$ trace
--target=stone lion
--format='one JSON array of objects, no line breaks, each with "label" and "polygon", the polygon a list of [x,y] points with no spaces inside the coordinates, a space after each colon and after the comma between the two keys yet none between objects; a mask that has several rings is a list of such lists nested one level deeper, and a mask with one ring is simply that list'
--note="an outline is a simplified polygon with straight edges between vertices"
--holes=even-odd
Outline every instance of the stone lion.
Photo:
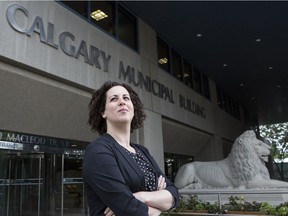
[{"label": "stone lion", "polygon": [[253,130],[246,131],[237,138],[233,144],[231,151],[227,158],[218,161],[202,162],[199,161],[188,163],[180,167],[176,175],[174,183],[178,189],[212,188],[277,188],[288,187],[288,182],[280,181],[271,179],[268,170],[265,165],[265,162],[267,162],[271,147],[257,138]]}]

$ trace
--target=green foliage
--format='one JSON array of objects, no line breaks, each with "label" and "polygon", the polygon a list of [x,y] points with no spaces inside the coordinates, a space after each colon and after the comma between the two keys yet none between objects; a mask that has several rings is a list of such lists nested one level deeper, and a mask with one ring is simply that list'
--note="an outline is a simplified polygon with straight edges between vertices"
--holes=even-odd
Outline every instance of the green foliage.
[{"label": "green foliage", "polygon": [[281,177],[281,180],[284,180],[284,172],[283,163],[286,158],[288,158],[288,122],[286,123],[267,125],[263,125],[259,127],[260,131],[260,135],[271,143],[271,148],[272,146],[271,152],[274,160],[276,159],[281,162],[279,163],[275,163],[277,166],[278,171]]},{"label": "green foliage", "polygon": [[260,211],[261,203],[259,203],[255,201],[251,202],[247,202],[244,197],[244,196],[239,197],[237,196],[230,196],[229,199],[229,203],[227,204],[225,204],[225,209],[228,210],[245,211]]},{"label": "green foliage", "polygon": [[201,200],[199,200],[197,195],[190,195],[190,196],[186,201],[181,195],[180,200],[178,205],[174,210],[173,208],[173,212],[180,212],[184,210],[190,210],[194,211],[201,210],[207,210],[208,213],[222,213],[222,211],[220,208],[219,203],[213,203],[205,202]]},{"label": "green foliage", "polygon": [[283,203],[276,206],[271,205],[267,202],[257,202],[255,201],[251,202],[247,202],[243,196],[238,197],[238,196],[229,196],[229,202],[224,204],[220,207],[218,202],[212,203],[206,202],[198,199],[198,195],[192,195],[187,199],[185,200],[181,195],[179,203],[177,207],[171,211],[164,212],[160,215],[169,215],[176,212],[180,213],[186,210],[190,210],[194,211],[201,210],[207,210],[208,213],[219,214],[224,214],[230,211],[253,211],[264,212],[269,215],[278,216],[288,216],[288,202]]},{"label": "green foliage", "polygon": [[219,214],[225,213],[225,210],[223,209],[223,205],[221,209],[220,206],[218,202],[213,203],[207,202],[205,206],[205,211],[206,209],[208,213]]},{"label": "green foliage", "polygon": [[276,215],[276,208],[267,202],[262,202],[260,206],[260,209],[258,209],[262,212],[265,212],[270,215]]},{"label": "green foliage", "polygon": [[184,199],[183,196],[180,196],[179,202],[176,208],[173,209],[174,212],[180,212],[186,209],[188,209],[187,204]]},{"label": "green foliage", "polygon": [[205,203],[199,200],[198,201],[198,196],[196,195],[191,195],[187,202],[187,209],[192,210],[203,210],[205,206]]},{"label": "green foliage", "polygon": [[275,215],[278,216],[287,216],[288,214],[288,203],[286,202],[284,203],[283,203],[277,206],[276,209]]},{"label": "green foliage", "polygon": [[280,161],[284,161],[284,159],[288,157],[288,123],[280,123],[282,124],[263,125],[259,127],[260,129],[260,135],[271,143],[272,147],[272,151],[273,157],[280,160]]}]

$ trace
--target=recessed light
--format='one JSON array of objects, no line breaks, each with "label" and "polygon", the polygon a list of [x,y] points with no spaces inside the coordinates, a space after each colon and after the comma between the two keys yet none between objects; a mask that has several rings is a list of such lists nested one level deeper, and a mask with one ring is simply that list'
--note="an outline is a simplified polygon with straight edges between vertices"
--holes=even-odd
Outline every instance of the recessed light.
[{"label": "recessed light", "polygon": [[104,12],[100,10],[97,10],[95,11],[90,14],[91,17],[97,21],[101,20],[107,17],[108,17],[108,15],[104,13]]},{"label": "recessed light", "polygon": [[269,66],[268,69],[271,70],[274,68],[271,66]]},{"label": "recessed light", "polygon": [[202,35],[203,34],[199,33],[195,36],[200,37],[202,37]]},{"label": "recessed light", "polygon": [[261,42],[261,39],[259,38],[255,40],[257,41],[255,42]]},{"label": "recessed light", "polygon": [[166,64],[168,61],[168,59],[166,58],[162,58],[158,60],[159,64]]},{"label": "recessed light", "polygon": [[240,87],[243,87],[245,85],[242,83],[240,83]]},{"label": "recessed light", "polygon": [[227,67],[228,65],[224,63],[223,66],[223,67]]}]

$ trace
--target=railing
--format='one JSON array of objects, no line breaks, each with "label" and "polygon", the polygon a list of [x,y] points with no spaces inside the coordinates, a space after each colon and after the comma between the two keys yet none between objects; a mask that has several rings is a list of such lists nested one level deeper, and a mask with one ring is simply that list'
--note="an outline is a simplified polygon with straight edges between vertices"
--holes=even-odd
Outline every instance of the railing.
[{"label": "railing", "polygon": [[[286,189],[222,189],[224,190],[218,189],[187,189],[185,190],[179,190],[179,194],[182,195],[209,195],[210,199],[208,200],[211,200],[211,195],[217,195],[218,199],[214,201],[218,201],[220,208],[221,208],[223,200],[223,195],[226,195],[228,201],[228,197],[227,195],[231,196],[232,195],[244,195],[248,202],[249,201],[265,201],[271,204],[277,205],[278,204],[288,201],[288,190]],[[261,196],[254,196],[257,195],[268,195],[265,197]],[[207,196],[206,198],[202,196],[204,201],[207,200]],[[274,200],[271,200],[271,198],[274,198]],[[278,198],[278,200],[275,200],[275,198]],[[249,200],[249,199],[253,199],[254,200]],[[259,199],[255,199],[255,198],[255,197]]]}]

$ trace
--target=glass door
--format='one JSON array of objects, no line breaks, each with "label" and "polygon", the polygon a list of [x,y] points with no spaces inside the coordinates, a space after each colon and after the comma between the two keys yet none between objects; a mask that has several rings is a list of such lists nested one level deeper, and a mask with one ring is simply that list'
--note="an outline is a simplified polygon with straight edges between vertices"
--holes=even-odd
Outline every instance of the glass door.
[{"label": "glass door", "polygon": [[20,151],[0,149],[0,216],[83,216],[88,215],[86,208],[86,204],[84,200],[84,190],[82,172],[83,150],[65,150],[64,153],[49,153],[39,152],[35,153]]},{"label": "glass door", "polygon": [[0,215],[11,216],[39,216],[42,208],[41,203],[41,197],[43,193],[43,177],[42,170],[43,154],[39,153],[28,153],[17,151],[0,150]]},{"label": "glass door", "polygon": [[84,193],[82,173],[82,165],[84,150],[87,145],[86,142],[49,137],[3,130],[0,130],[0,216],[83,216],[87,215],[84,200]]},{"label": "glass door", "polygon": [[63,153],[65,154],[61,154],[55,156],[56,160],[55,159],[56,183],[57,181],[56,188],[57,189],[56,196],[56,200],[55,205],[58,210],[59,215],[64,216],[80,216],[87,215],[87,212],[85,208],[84,193],[84,187],[82,173],[83,151],[79,150],[68,150]]}]

